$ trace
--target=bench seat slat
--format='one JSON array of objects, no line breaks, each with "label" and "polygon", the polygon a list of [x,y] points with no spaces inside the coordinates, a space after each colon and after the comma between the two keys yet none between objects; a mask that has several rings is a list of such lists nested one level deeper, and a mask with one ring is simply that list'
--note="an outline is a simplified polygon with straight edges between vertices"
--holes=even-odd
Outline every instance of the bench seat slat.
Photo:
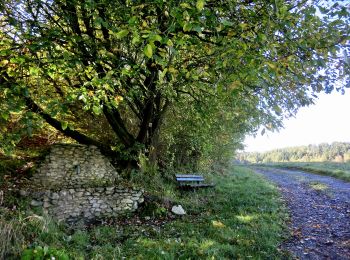
[{"label": "bench seat slat", "polygon": [[177,178],[177,181],[204,181],[204,178]]},{"label": "bench seat slat", "polygon": [[213,184],[186,184],[188,183],[181,184],[180,182],[180,186],[183,187],[212,187],[215,185]]}]

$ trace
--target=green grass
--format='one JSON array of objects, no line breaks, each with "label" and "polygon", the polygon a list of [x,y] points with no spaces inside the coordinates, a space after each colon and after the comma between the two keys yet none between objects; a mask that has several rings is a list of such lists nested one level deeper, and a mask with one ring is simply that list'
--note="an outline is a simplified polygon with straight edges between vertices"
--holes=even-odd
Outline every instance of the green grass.
[{"label": "green grass", "polygon": [[243,167],[235,167],[226,174],[213,177],[216,181],[215,188],[184,192],[177,191],[169,184],[161,191],[172,200],[182,205],[188,214],[173,220],[169,220],[163,225],[157,224],[157,219],[148,222],[142,222],[135,225],[115,225],[95,226],[90,229],[82,227],[73,230],[56,223],[47,216],[42,217],[34,215],[31,211],[13,211],[0,207],[0,229],[5,237],[11,238],[4,245],[0,245],[0,255],[8,259],[18,259],[21,254],[24,259],[42,259],[54,256],[59,259],[135,259],[280,259],[284,253],[278,250],[278,246],[282,241],[286,233],[284,221],[287,217],[287,213],[280,199],[277,189],[260,176]]},{"label": "green grass", "polygon": [[309,185],[309,187],[316,191],[323,192],[328,190],[329,189],[328,185],[324,184],[325,183],[315,182],[310,182]]},{"label": "green grass", "polygon": [[350,181],[350,163],[323,162],[287,162],[285,163],[273,163],[263,164],[264,166],[268,166],[285,168],[305,171],[317,174],[335,177],[336,178],[341,179],[345,181]]}]

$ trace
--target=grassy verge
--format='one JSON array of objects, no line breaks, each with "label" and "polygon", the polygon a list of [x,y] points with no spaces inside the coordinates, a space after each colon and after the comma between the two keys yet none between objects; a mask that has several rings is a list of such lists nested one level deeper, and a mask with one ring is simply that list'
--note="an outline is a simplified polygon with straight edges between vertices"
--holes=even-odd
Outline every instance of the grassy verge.
[{"label": "grassy verge", "polygon": [[273,167],[277,167],[290,169],[306,171],[309,172],[322,175],[330,176],[350,182],[350,163],[323,162],[288,162],[286,163],[273,163],[263,164],[266,166]]},{"label": "grassy verge", "polygon": [[45,259],[54,255],[58,259],[200,259],[281,259],[282,253],[277,249],[283,238],[286,212],[280,200],[276,188],[248,169],[240,167],[236,167],[224,175],[215,176],[216,188],[182,192],[172,190],[165,193],[174,201],[182,205],[187,212],[186,216],[171,218],[163,216],[168,214],[161,210],[157,216],[147,217],[136,216],[118,225],[116,221],[108,225],[95,225],[88,228],[83,226],[75,229],[69,229],[63,225],[59,225],[47,217],[41,217],[22,209],[13,210],[8,208],[0,208],[0,228],[2,237],[8,237],[0,246],[0,258],[18,259],[21,254],[23,259]]}]

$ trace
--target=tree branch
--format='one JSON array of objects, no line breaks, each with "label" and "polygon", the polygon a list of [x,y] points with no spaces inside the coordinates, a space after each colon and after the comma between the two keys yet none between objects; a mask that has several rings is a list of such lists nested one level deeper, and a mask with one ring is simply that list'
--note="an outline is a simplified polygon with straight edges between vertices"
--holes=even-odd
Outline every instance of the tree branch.
[{"label": "tree branch", "polygon": [[101,151],[102,152],[109,155],[116,155],[116,153],[112,151],[109,147],[100,142],[93,139],[75,130],[71,130],[70,128],[63,129],[62,126],[61,122],[54,118],[50,115],[49,114],[44,112],[44,110],[40,107],[29,97],[25,97],[26,106],[30,111],[35,113],[39,115],[49,124],[57,130],[61,132],[68,137],[72,138],[73,139],[82,144],[89,145],[94,145],[98,147]]}]

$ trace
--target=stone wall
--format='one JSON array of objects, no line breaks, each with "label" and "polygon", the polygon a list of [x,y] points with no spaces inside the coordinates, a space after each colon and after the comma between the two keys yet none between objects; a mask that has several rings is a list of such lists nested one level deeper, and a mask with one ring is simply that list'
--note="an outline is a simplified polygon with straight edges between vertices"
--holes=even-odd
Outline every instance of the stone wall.
[{"label": "stone wall", "polygon": [[38,169],[32,180],[32,184],[40,187],[44,187],[48,189],[59,188],[102,186],[115,183],[119,179],[119,175],[106,157],[102,155],[98,148],[94,146],[90,146],[67,144],[56,144],[51,147],[50,151]]},{"label": "stone wall", "polygon": [[142,190],[129,189],[121,186],[117,187],[110,186],[110,187],[81,188],[58,190],[37,191],[32,193],[33,199],[31,203],[34,206],[42,206],[45,211],[59,220],[73,221],[81,218],[89,220],[96,218],[117,216],[122,213],[135,211],[138,208],[138,204],[143,202],[143,194]]},{"label": "stone wall", "polygon": [[53,145],[49,152],[30,181],[30,189],[26,191],[22,191],[22,195],[31,195],[33,199],[30,204],[34,207],[42,207],[45,211],[59,220],[63,220],[72,221],[80,219],[85,219],[89,220],[101,217],[110,217],[134,211],[138,208],[138,204],[143,202],[143,191],[122,185],[122,181],[118,174],[107,158],[103,156],[97,148],[93,146],[60,144],[58,145]]}]

